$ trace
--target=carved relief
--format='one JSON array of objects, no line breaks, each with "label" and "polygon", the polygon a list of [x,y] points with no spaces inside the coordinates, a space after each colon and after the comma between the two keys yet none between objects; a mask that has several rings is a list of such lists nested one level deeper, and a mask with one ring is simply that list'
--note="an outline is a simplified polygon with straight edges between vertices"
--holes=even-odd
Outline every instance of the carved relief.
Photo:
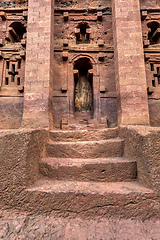
[{"label": "carved relief", "polygon": [[89,43],[90,36],[91,32],[91,30],[87,22],[81,22],[75,29],[76,41],[77,43],[81,43],[81,44],[85,43]]},{"label": "carved relief", "polygon": [[26,21],[21,21],[23,22],[13,22],[7,27],[6,38],[5,38],[8,42],[13,43],[22,41],[20,40],[22,39],[26,39]]},{"label": "carved relief", "polygon": [[25,58],[26,38],[26,34],[27,18],[26,11],[21,10],[21,12],[17,13],[12,8],[11,12],[5,12],[5,10],[0,13],[0,16],[2,20],[0,23],[2,31],[0,33],[0,49],[1,53],[0,66],[0,81],[1,85],[0,92],[0,96],[23,96],[24,89],[25,67]]},{"label": "carved relief", "polygon": [[147,86],[148,94],[149,98],[158,99],[160,98],[160,12],[152,11],[146,12],[148,11],[143,11],[141,12],[142,20],[142,24],[143,36],[144,44],[145,62],[146,68]]},{"label": "carved relief", "polygon": [[150,98],[160,98],[160,59],[159,54],[153,53],[149,54],[148,52],[146,55],[145,53],[146,65],[146,75],[147,79],[148,93]]},{"label": "carved relief", "polygon": [[[83,122],[88,124],[92,124],[110,126],[116,126],[116,114],[112,106],[114,105],[116,110],[116,90],[114,75],[114,56],[113,45],[112,22],[111,10],[110,5],[106,8],[106,1],[102,1],[98,2],[94,2],[96,7],[94,9],[84,8],[83,0],[77,3],[80,8],[74,8],[74,4],[71,4],[73,8],[71,9],[66,7],[62,10],[62,1],[56,1],[55,5],[55,20],[54,24],[55,36],[54,40],[55,54],[55,70],[56,76],[54,79],[53,115],[54,123],[57,128],[60,122],[61,128],[65,128],[71,124],[78,124]],[[107,119],[109,119],[110,124],[107,125]],[[98,7],[100,3],[102,7]],[[58,113],[56,111],[61,108]]]},{"label": "carved relief", "polygon": [[148,34],[148,38],[150,42],[151,46],[152,45],[159,43],[160,43],[160,25],[159,21],[149,21],[147,24],[147,25],[149,29]]},{"label": "carved relief", "polygon": [[28,16],[27,1],[25,0],[0,0],[0,6],[1,10],[0,11],[0,106],[0,128],[2,129],[19,128],[21,125],[23,114],[24,90],[25,68],[25,58],[26,48],[27,40],[26,42],[27,28],[27,14]]},{"label": "carved relief", "polygon": [[158,12],[152,12],[142,11],[141,13],[142,23],[143,37],[144,43],[144,47],[149,47],[147,46],[154,45],[160,43],[160,13]]},{"label": "carved relief", "polygon": [[[25,63],[20,54],[18,55],[13,54],[8,54],[8,56],[6,54],[6,56],[4,55],[3,65],[4,65],[2,78],[1,89],[1,95],[17,95],[17,96],[22,94],[24,90],[24,71]],[[9,56],[10,55],[10,58]]]}]

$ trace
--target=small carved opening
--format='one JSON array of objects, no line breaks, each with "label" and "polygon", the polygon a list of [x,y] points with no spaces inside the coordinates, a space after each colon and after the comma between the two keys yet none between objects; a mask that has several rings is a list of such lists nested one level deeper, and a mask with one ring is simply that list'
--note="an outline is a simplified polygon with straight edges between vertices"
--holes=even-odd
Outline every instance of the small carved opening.
[{"label": "small carved opening", "polygon": [[18,77],[17,80],[17,85],[20,85],[20,77]]},{"label": "small carved opening", "polygon": [[5,85],[8,85],[9,84],[9,80],[7,76],[5,79]]},{"label": "small carved opening", "polygon": [[15,64],[12,64],[12,72],[15,72]]},{"label": "small carved opening", "polygon": [[160,67],[157,67],[157,74],[158,86],[160,83]]},{"label": "small carved opening", "polygon": [[93,82],[92,65],[89,59],[87,58],[81,58],[77,60],[74,65],[74,80],[75,84],[74,93],[74,100],[75,112],[88,113],[93,111]]},{"label": "small carved opening", "polygon": [[153,22],[149,22],[147,25],[149,29],[148,38],[150,40],[150,44],[153,45],[159,43],[160,43],[160,32],[159,23],[156,21],[151,21]]},{"label": "small carved opening", "polygon": [[155,87],[155,80],[152,80],[152,86]]},{"label": "small carved opening", "polygon": [[9,69],[9,61],[6,61],[6,69]]},{"label": "small carved opening", "polygon": [[20,22],[13,22],[9,27],[9,31],[12,37],[12,42],[20,42],[23,37],[23,36],[26,32],[26,27]]},{"label": "small carved opening", "polygon": [[22,68],[21,67],[21,61],[19,61],[18,64],[18,69]]},{"label": "small carved opening", "polygon": [[154,65],[151,63],[150,65],[151,71],[154,71]]},{"label": "small carved opening", "polygon": [[9,83],[5,85],[9,85],[11,83],[15,82],[15,78],[17,74],[18,76],[18,72],[16,68],[16,62],[12,63],[13,62],[9,62],[7,63],[6,61],[6,67],[7,71],[10,76],[10,83]]},{"label": "small carved opening", "polygon": [[90,41],[90,28],[88,24],[89,23],[83,22],[79,24],[78,23],[77,30],[79,29],[79,31],[77,31],[76,36],[77,44],[82,44],[91,42]]},{"label": "small carved opening", "polygon": [[9,74],[11,75],[11,82],[14,82],[16,73],[15,72],[15,64],[12,64],[12,70]]}]

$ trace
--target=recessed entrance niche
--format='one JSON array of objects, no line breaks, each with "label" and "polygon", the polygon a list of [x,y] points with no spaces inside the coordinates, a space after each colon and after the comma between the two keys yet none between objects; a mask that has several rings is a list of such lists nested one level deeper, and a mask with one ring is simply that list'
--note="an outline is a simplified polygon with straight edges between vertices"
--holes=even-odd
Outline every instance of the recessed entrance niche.
[{"label": "recessed entrance niche", "polygon": [[159,43],[160,43],[160,27],[159,29],[160,25],[159,22],[155,21],[152,21],[147,24],[148,28],[150,28],[150,29],[148,36],[149,41],[150,39],[150,44],[153,45]]},{"label": "recessed entrance niche", "polygon": [[74,65],[74,100],[75,116],[78,115],[78,116],[83,115],[87,115],[87,113],[91,116],[93,112],[93,79],[92,64],[88,58],[81,58],[77,60]]}]

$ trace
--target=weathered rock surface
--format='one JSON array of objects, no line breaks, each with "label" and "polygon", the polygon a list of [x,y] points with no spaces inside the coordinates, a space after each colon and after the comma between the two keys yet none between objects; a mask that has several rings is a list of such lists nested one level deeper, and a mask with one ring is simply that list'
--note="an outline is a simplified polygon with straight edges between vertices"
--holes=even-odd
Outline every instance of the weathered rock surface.
[{"label": "weathered rock surface", "polygon": [[112,218],[108,219],[102,218],[71,218],[66,216],[65,218],[61,217],[56,217],[53,213],[47,214],[43,214],[39,215],[35,214],[28,214],[25,212],[20,212],[12,210],[0,210],[0,238],[6,240],[40,240],[38,239],[47,240],[59,239],[62,240],[89,240],[93,239],[98,240],[114,240],[112,239],[121,240],[130,240],[134,239],[139,240],[159,240],[160,234],[160,221],[151,220],[143,221],[119,219]]}]

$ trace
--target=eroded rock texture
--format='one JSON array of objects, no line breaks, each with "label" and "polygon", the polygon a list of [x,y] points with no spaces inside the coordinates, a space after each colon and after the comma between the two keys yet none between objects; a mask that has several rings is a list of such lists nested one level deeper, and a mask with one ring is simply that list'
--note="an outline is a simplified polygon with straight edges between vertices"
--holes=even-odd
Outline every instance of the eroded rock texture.
[{"label": "eroded rock texture", "polygon": [[92,220],[86,219],[77,218],[71,219],[67,217],[64,218],[60,217],[56,217],[52,214],[31,215],[26,213],[21,213],[16,211],[12,211],[2,210],[0,213],[0,237],[5,240],[12,239],[43,239],[48,240],[52,239],[75,240],[73,239],[82,240],[80,239],[87,240],[95,239],[93,240],[108,239],[119,239],[117,240],[135,238],[138,240],[144,239],[148,240],[152,239],[157,240],[159,239],[160,232],[159,228],[160,222],[156,221],[149,220],[144,222],[135,220],[113,219],[93,218]]}]

